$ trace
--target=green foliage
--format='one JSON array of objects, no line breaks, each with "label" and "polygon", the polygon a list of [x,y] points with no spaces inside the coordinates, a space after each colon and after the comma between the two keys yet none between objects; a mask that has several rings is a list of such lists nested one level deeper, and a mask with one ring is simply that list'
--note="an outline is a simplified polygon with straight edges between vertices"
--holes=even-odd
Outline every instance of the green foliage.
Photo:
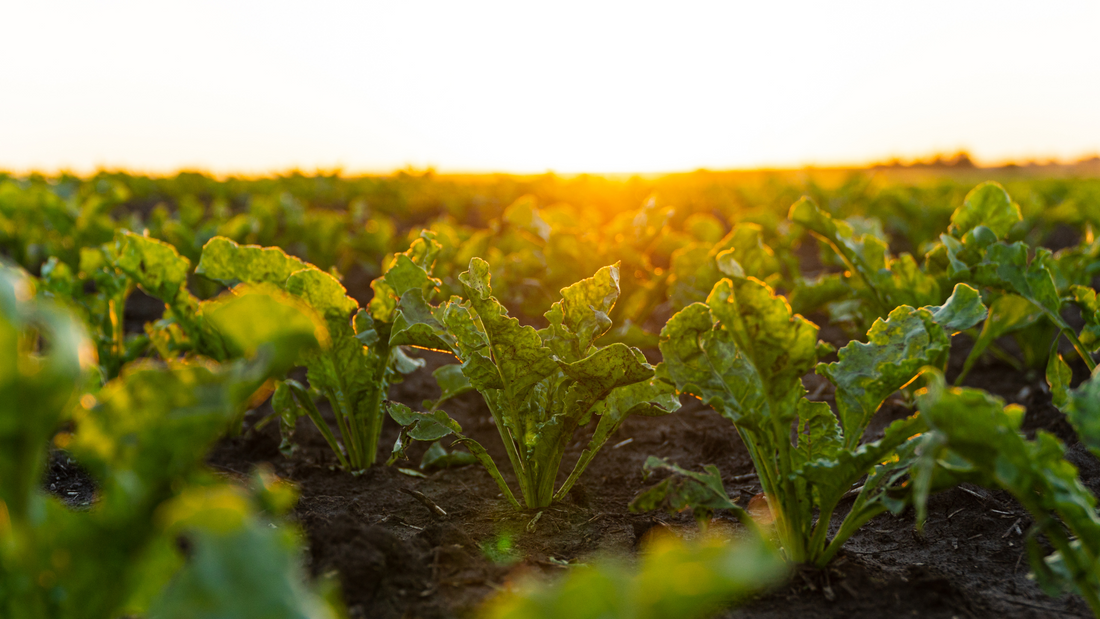
[{"label": "green foliage", "polygon": [[[945,365],[950,342],[945,326],[953,330],[972,326],[986,315],[978,294],[974,289],[960,285],[943,306],[918,308],[898,306],[886,320],[877,320],[868,334],[868,343],[852,342],[839,351],[839,361],[818,367],[818,371],[836,385],[839,420],[824,403],[807,401],[801,378],[817,361],[817,327],[792,311],[766,284],[752,278],[740,278],[718,282],[705,304],[693,304],[672,317],[661,334],[662,368],[680,391],[698,397],[734,423],[753,460],[770,507],[780,544],[792,561],[825,565],[859,526],[880,512],[904,508],[904,493],[899,484],[914,456],[914,437],[925,428],[918,416],[892,423],[880,441],[859,445],[870,417],[890,394],[912,381],[926,364]],[[864,476],[868,476],[838,532],[827,542],[830,516],[842,497]],[[798,429],[795,441],[791,436],[792,425]]]},{"label": "green foliage", "polygon": [[177,498],[162,511],[170,533],[186,536],[188,544],[187,560],[155,600],[147,615],[152,619],[261,619],[277,617],[291,619],[337,619],[334,609],[306,585],[301,568],[299,534],[289,525],[251,516],[254,509],[241,491],[222,486],[197,490]]},{"label": "green foliage", "polygon": [[[447,351],[459,358],[463,375],[483,396],[493,416],[528,508],[544,507],[565,495],[601,447],[630,414],[659,415],[674,411],[679,405],[670,386],[653,379],[654,371],[640,351],[617,342],[601,348],[592,343],[611,328],[610,313],[619,295],[618,266],[603,267],[594,276],[562,289],[562,297],[544,314],[550,326],[540,331],[519,324],[492,294],[488,263],[476,257],[459,277],[469,300],[463,302],[456,297],[438,307],[428,306],[415,286],[403,295],[394,322],[391,343],[408,344]],[[595,432],[566,481],[555,491],[554,486],[564,452],[577,429],[588,424],[594,414],[600,416]],[[490,471],[507,499],[516,506],[520,505],[481,446],[460,434],[459,438]]]},{"label": "green foliage", "polygon": [[[861,313],[872,319],[887,315],[893,308],[903,305],[915,307],[938,304],[944,300],[948,290],[941,281],[921,270],[912,256],[906,253],[892,258],[885,240],[873,234],[859,234],[849,222],[834,219],[808,198],[803,198],[791,207],[788,219],[805,227],[830,246],[841,259],[848,271],[845,275],[849,282],[857,299],[868,308]],[[818,299],[827,299],[836,295],[835,286],[827,297],[822,292],[804,292],[803,296],[811,294]],[[858,276],[858,282],[851,279]]]},{"label": "green foliage", "polygon": [[569,574],[551,584],[525,583],[517,590],[503,594],[490,602],[484,615],[491,619],[536,619],[566,617],[583,619],[697,619],[712,616],[728,605],[782,580],[787,573],[784,563],[771,548],[759,540],[731,542],[712,537],[686,543],[670,537],[657,540],[645,551],[638,566],[630,566],[618,561],[603,561],[594,565],[572,568]]},{"label": "green foliage", "polygon": [[[336,278],[276,248],[242,246],[226,238],[216,237],[207,243],[196,273],[226,285],[242,282],[258,286],[273,286],[295,297],[323,318],[328,336],[327,347],[303,358],[310,386],[306,388],[294,381],[287,381],[277,388],[274,406],[281,419],[284,451],[291,451],[291,434],[297,418],[307,416],[313,421],[329,443],[343,468],[356,472],[374,464],[384,415],[382,403],[397,376],[420,367],[423,362],[409,358],[401,349],[389,342],[395,313],[402,304],[402,297],[408,293],[421,301],[438,286],[438,281],[431,278],[430,271],[440,248],[430,233],[424,233],[407,251],[396,256],[383,276],[372,282],[375,295],[368,308],[360,308]],[[333,434],[314,401],[314,393],[326,399],[336,419],[340,440]]]},{"label": "green foliage", "polygon": [[781,281],[781,265],[771,248],[764,244],[762,226],[746,223],[735,226],[731,232],[716,243],[694,243],[672,253],[669,280],[669,299],[674,309],[680,309],[694,302],[704,301],[711,288],[722,278],[748,275],[767,281],[773,285]]},{"label": "green foliage", "polygon": [[[1063,292],[1072,296],[1074,290],[1059,290],[1058,279],[1065,285],[1080,280],[1083,264],[1068,268],[1069,259],[1061,263],[1048,249],[1038,248],[1033,253],[1023,240],[1009,244],[1004,237],[1022,219],[1019,207],[1013,203],[1004,189],[996,183],[986,182],[973,189],[952,217],[952,224],[936,246],[927,255],[927,270],[944,275],[953,281],[963,281],[988,288],[999,294],[1016,295],[1030,303],[1031,308],[1016,300],[1005,302],[994,315],[997,320],[989,322],[978,340],[983,349],[998,335],[1033,325],[1038,318],[1032,318],[1036,310],[1072,343],[1091,371],[1096,365],[1089,354],[1090,350],[1061,315],[1065,304]],[[1087,293],[1080,300],[1089,323]],[[1084,337],[1091,338],[1087,326]],[[974,363],[968,360],[966,371]]]},{"label": "green foliage", "polygon": [[[44,295],[74,311],[90,329],[97,351],[101,374],[104,380],[116,377],[124,364],[137,358],[148,344],[148,338],[144,336],[126,335],[124,327],[124,305],[134,286],[127,276],[113,268],[104,248],[81,248],[79,268],[76,272],[67,264],[52,256],[41,268],[41,281]],[[87,284],[93,285],[94,290],[86,291]]]},{"label": "green foliage", "polygon": [[[1036,522],[1028,534],[1028,546],[1033,571],[1040,585],[1052,596],[1070,590],[1082,596],[1096,615],[1100,617],[1100,518],[1096,510],[1096,499],[1078,479],[1076,468],[1064,459],[1064,447],[1053,435],[1039,430],[1034,441],[1026,440],[1019,430],[1025,412],[1017,405],[1005,405],[1003,400],[980,390],[947,387],[939,371],[927,370],[928,387],[918,394],[918,407],[931,429],[921,459],[917,480],[926,479],[936,468],[973,482],[1008,491],[1031,513]],[[915,499],[922,519],[929,489],[927,485],[918,481]],[[1038,535],[1045,536],[1056,552],[1046,557],[1037,542]],[[1089,397],[1091,386],[1087,386],[1078,396]]]},{"label": "green foliage", "polygon": [[1069,392],[1064,409],[1081,442],[1087,446],[1094,455],[1100,456],[1100,378],[1096,378],[1099,374],[1095,373],[1092,377],[1076,389]]},{"label": "green foliage", "polygon": [[[74,409],[84,373],[94,361],[91,345],[70,316],[35,298],[28,281],[5,276],[0,283],[0,360],[0,390],[7,393],[0,414],[0,614],[13,617],[106,618],[152,610],[153,616],[174,616],[156,609],[183,610],[187,616],[260,617],[255,611],[239,612],[240,592],[248,591],[253,609],[265,609],[264,617],[311,618],[332,617],[331,612],[303,584],[290,544],[294,536],[271,534],[270,523],[258,521],[257,508],[246,492],[216,484],[201,466],[207,447],[221,434],[238,409],[275,368],[284,367],[299,352],[256,343],[254,358],[222,366],[203,361],[131,364],[94,397],[86,393]],[[96,478],[99,499],[90,511],[73,511],[38,489],[49,440],[65,420],[69,422],[55,440]],[[249,573],[236,568],[258,556],[282,568],[283,582],[268,580],[240,588]],[[173,546],[182,535],[201,547],[227,538],[236,542],[185,559]],[[257,491],[257,500],[266,507],[288,506],[287,491],[273,488]],[[295,335],[299,346],[311,343]],[[188,522],[173,522],[172,514]],[[232,571],[236,580],[223,577]]]}]

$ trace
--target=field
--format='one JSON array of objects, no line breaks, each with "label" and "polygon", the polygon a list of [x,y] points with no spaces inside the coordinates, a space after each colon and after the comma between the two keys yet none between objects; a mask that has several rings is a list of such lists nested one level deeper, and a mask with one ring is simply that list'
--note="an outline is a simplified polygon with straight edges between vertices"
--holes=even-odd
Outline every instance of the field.
[{"label": "field", "polygon": [[448,176],[410,171],[386,177],[323,175],[220,180],[192,172],[161,178],[104,172],[88,178],[0,175],[0,249],[8,259],[1,293],[4,403],[0,409],[0,553],[0,616],[83,617],[651,617],[1100,617],[1100,383],[1095,370],[1100,341],[1100,178],[1087,164],[990,170],[962,167],[695,173],[652,177]]}]

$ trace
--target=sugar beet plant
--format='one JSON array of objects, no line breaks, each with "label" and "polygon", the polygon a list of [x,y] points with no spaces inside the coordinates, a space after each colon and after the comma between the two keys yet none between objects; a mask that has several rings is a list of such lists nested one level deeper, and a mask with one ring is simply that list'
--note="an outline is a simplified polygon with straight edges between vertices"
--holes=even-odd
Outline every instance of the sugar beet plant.
[{"label": "sugar beet plant", "polygon": [[[353,471],[361,471],[375,462],[378,442],[385,413],[382,405],[390,385],[401,375],[423,365],[423,361],[409,358],[400,347],[390,343],[390,332],[403,294],[415,289],[422,297],[439,285],[429,274],[440,247],[429,232],[413,242],[409,250],[395,256],[384,274],[372,283],[374,297],[366,308],[360,308],[335,277],[274,247],[240,245],[223,237],[214,237],[205,245],[196,273],[229,286],[239,282],[276,287],[301,300],[324,318],[330,340],[328,347],[304,357],[309,387],[290,379],[280,381],[273,398],[273,405],[280,416],[284,435],[284,449],[291,449],[290,437],[296,420],[303,416],[309,417],[325,437],[343,468]],[[314,401],[314,393],[328,401],[336,420],[340,437],[333,434]]]},{"label": "sugar beet plant", "polygon": [[[817,365],[817,370],[836,386],[837,415],[827,403],[808,400],[800,378],[816,365],[818,354],[817,326],[797,314],[765,284],[753,278],[731,278],[716,283],[705,304],[696,302],[672,317],[661,333],[660,347],[665,360],[657,372],[675,383],[678,390],[698,397],[734,423],[754,463],[772,515],[778,540],[791,562],[827,564],[849,536],[871,518],[887,510],[898,511],[906,505],[904,478],[916,454],[917,436],[927,428],[918,415],[892,423],[880,440],[860,445],[869,420],[889,395],[912,381],[924,366],[945,367],[950,347],[950,333],[973,326],[987,314],[976,289],[960,284],[942,306],[913,307],[901,305],[873,324],[864,343],[853,341],[839,351],[838,362]],[[707,479],[689,479],[683,484],[664,484],[642,496],[642,506],[652,507],[668,496],[675,501],[714,493],[689,491],[692,484],[706,485]],[[865,476],[864,482],[838,531],[828,539],[831,516],[843,497]],[[732,507],[728,500],[707,507]]]},{"label": "sugar beet plant", "polygon": [[[629,414],[663,415],[680,406],[670,385],[654,379],[654,370],[640,350],[618,342],[601,348],[593,342],[612,327],[608,314],[619,296],[618,265],[603,267],[593,276],[560,290],[562,297],[544,314],[549,326],[541,330],[521,325],[491,293],[489,264],[477,257],[459,277],[467,299],[454,298],[436,307],[425,301],[421,288],[408,288],[403,294],[392,326],[390,345],[406,344],[450,352],[461,361],[461,373],[482,395],[492,415],[528,508],[541,508],[565,496],[599,450]],[[452,434],[483,463],[513,507],[520,505],[485,448],[461,433],[461,427],[440,410],[418,412],[394,403],[389,412],[405,428],[397,448],[407,439],[435,440]],[[568,477],[554,490],[565,451],[577,429],[588,424],[596,414],[599,418],[595,431]]]}]

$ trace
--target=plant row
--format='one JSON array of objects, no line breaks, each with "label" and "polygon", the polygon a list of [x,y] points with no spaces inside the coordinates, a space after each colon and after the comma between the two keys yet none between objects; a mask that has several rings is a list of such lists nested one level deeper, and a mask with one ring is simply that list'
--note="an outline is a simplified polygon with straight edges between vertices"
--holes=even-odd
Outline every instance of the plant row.
[{"label": "plant row", "polygon": [[[772,518],[762,525],[729,499],[715,469],[695,473],[654,457],[646,466],[675,473],[633,501],[633,510],[693,508],[702,521],[715,509],[731,510],[756,537],[794,564],[826,565],[859,527],[878,514],[915,506],[921,523],[928,495],[966,481],[1009,490],[1035,517],[1030,544],[1034,572],[1049,591],[1074,590],[1100,615],[1100,524],[1093,496],[1078,480],[1057,439],[1043,432],[1032,442],[1020,435],[1021,410],[981,391],[947,386],[943,377],[954,334],[969,333],[976,343],[962,376],[985,352],[1044,369],[1057,404],[1088,447],[1100,452],[1100,379],[1071,388],[1072,373],[1059,342],[1095,376],[1093,353],[1100,349],[1100,311],[1091,282],[1100,269],[1100,244],[1088,232],[1081,242],[1056,253],[1010,239],[1024,215],[1001,186],[989,182],[971,190],[921,257],[891,253],[885,240],[862,221],[837,219],[806,198],[792,206],[786,225],[813,233],[829,251],[822,262],[839,267],[806,280],[789,253],[772,249],[761,226],[745,222],[711,243],[693,242],[671,253],[671,267],[660,275],[644,250],[610,266],[588,269],[592,276],[562,287],[537,329],[508,314],[479,248],[427,229],[385,263],[362,307],[334,274],[276,248],[242,244],[221,235],[205,241],[195,265],[168,243],[120,229],[105,243],[80,247],[78,268],[55,256],[41,270],[36,296],[12,286],[13,309],[32,297],[69,307],[89,325],[98,358],[91,380],[74,368],[67,392],[53,384],[46,390],[70,395],[31,425],[16,408],[10,411],[11,444],[37,446],[11,467],[16,492],[5,498],[14,548],[35,539],[33,501],[56,506],[34,490],[48,440],[66,418],[76,430],[53,437],[82,458],[102,487],[101,505],[88,514],[72,514],[84,527],[129,488],[108,481],[131,465],[109,457],[161,452],[160,443],[190,446],[192,459],[180,470],[144,462],[142,489],[162,483],[169,489],[122,506],[118,534],[136,535],[134,555],[145,553],[173,530],[165,524],[141,539],[135,522],[157,523],[189,485],[203,487],[196,448],[240,429],[246,405],[269,393],[287,454],[293,451],[297,419],[308,417],[327,440],[340,467],[354,473],[376,463],[382,424],[387,414],[402,427],[389,462],[402,458],[409,442],[453,438],[451,450],[434,443],[434,456],[482,463],[514,508],[540,509],[565,496],[627,416],[674,414],[682,394],[697,397],[733,423],[752,457]],[[493,458],[443,410],[448,398],[476,389],[491,412],[519,492],[515,493]],[[435,372],[442,395],[419,410],[386,401],[390,385],[424,364],[410,353],[415,347],[443,351],[458,361]],[[71,595],[70,578],[42,577],[35,561],[54,561],[55,550],[33,546],[6,563],[30,604]],[[626,314],[634,330],[615,329],[622,271],[630,269],[650,279],[629,292],[625,306],[678,308],[653,338]],[[135,286],[165,303],[165,314],[138,334],[124,332],[126,299]],[[866,426],[885,400],[900,389],[912,398],[918,413],[893,423],[878,440],[865,441]],[[818,339],[818,327],[801,315],[820,311],[866,336],[837,350]],[[29,359],[49,358],[61,340],[15,321],[13,341]],[[531,203],[510,205],[504,218],[547,243],[553,232]],[[814,370],[835,386],[837,409],[808,397],[801,378]],[[102,616],[145,601],[135,585],[123,583]],[[591,426],[587,446],[559,485],[566,447]],[[135,414],[153,427],[145,450],[133,449]],[[654,367],[637,346],[655,339],[663,360]],[[852,493],[856,499],[830,536],[833,512]],[[1006,334],[1016,338],[1023,358],[1017,359],[996,344]],[[192,291],[201,285],[226,291],[203,300]],[[483,237],[486,256],[500,249],[490,229]],[[221,387],[197,389],[199,368]],[[210,411],[207,424],[174,411]],[[294,365],[306,367],[305,383],[287,377]],[[18,359],[10,366],[17,385],[24,375]],[[1046,557],[1037,541],[1042,536],[1056,549]],[[630,223],[656,214],[650,203]],[[175,381],[188,385],[177,398],[169,386]],[[237,523],[257,517],[243,507]],[[76,368],[92,368],[86,352]],[[170,425],[183,420],[194,434]],[[322,413],[332,410],[334,429]]]}]

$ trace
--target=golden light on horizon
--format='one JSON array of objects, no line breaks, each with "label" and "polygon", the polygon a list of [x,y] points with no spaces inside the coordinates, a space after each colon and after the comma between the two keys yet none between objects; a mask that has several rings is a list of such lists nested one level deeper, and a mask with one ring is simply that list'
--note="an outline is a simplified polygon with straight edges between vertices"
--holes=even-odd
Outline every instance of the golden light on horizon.
[{"label": "golden light on horizon", "polygon": [[574,172],[636,172],[857,163],[967,149],[981,161],[1039,158],[1073,159],[1100,149],[1100,69],[1093,42],[1100,4],[1082,2],[1037,6],[1023,3],[923,3],[916,7],[871,2],[817,3],[489,3],[227,2],[154,3],[111,1],[101,3],[35,2],[9,7],[0,52],[7,62],[0,106],[0,169],[89,171],[100,165],[166,173],[183,167],[251,174],[290,168],[388,171],[410,165],[447,171]]}]

